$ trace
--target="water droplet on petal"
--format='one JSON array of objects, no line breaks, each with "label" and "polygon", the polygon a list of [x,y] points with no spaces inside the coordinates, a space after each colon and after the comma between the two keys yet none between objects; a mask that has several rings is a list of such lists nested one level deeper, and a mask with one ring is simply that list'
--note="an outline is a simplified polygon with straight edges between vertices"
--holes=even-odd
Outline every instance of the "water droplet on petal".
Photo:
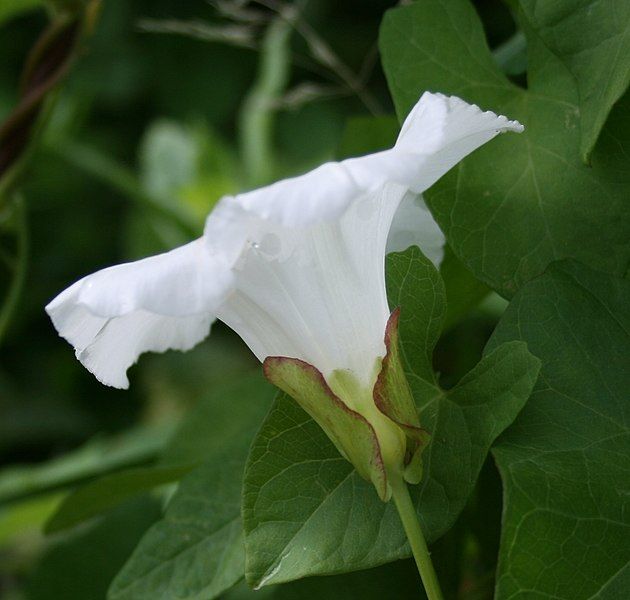
[{"label": "water droplet on petal", "polygon": [[260,243],[254,245],[259,251],[268,256],[271,257],[275,256],[279,254],[281,250],[281,241],[278,235],[271,233],[266,233],[263,237]]}]

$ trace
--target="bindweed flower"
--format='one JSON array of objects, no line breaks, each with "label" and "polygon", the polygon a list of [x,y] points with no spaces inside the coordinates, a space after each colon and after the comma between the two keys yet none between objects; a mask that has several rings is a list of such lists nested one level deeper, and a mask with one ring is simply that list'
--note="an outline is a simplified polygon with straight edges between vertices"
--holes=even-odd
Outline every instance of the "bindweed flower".
[{"label": "bindweed flower", "polygon": [[410,481],[419,480],[419,452],[426,441],[397,356],[397,311],[390,315],[386,294],[384,268],[386,251],[417,243],[433,262],[441,261],[443,237],[421,199],[421,193],[468,154],[503,131],[522,131],[522,125],[454,98],[426,92],[408,115],[393,149],[361,157],[325,164],[304,175],[246,193],[222,198],[207,218],[203,237],[168,253],[102,270],[75,283],[45,307],[59,333],[74,346],[77,358],[104,384],[127,388],[126,370],[144,351],[189,350],[208,335],[213,320],[220,319],[238,333],[264,365],[267,377],[296,399],[325,430],[334,443],[364,477],[372,481],[383,500],[389,497],[388,475],[402,473]]}]

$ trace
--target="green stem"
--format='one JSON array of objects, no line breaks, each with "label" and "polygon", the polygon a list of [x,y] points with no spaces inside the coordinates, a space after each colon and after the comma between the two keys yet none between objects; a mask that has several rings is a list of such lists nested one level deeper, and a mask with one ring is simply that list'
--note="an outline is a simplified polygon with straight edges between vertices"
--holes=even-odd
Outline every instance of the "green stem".
[{"label": "green stem", "polygon": [[25,206],[23,198],[18,198],[15,204],[17,223],[18,246],[17,250],[18,254],[18,259],[8,293],[0,311],[0,344],[4,337],[21,298],[25,283],[28,260],[29,240],[27,219]]},{"label": "green stem", "polygon": [[392,478],[391,483],[394,501],[410,544],[415,561],[425,589],[428,600],[442,600],[443,596],[440,587],[418,519],[417,515],[406,485],[401,478]]},{"label": "green stem", "polygon": [[241,108],[239,118],[240,139],[243,162],[247,173],[248,184],[254,187],[267,183],[274,177],[274,158],[272,138],[274,116],[277,109],[276,104],[283,93],[288,79],[291,58],[290,47],[291,24],[278,17],[269,26],[265,34],[261,51],[258,78],[248,94]]}]

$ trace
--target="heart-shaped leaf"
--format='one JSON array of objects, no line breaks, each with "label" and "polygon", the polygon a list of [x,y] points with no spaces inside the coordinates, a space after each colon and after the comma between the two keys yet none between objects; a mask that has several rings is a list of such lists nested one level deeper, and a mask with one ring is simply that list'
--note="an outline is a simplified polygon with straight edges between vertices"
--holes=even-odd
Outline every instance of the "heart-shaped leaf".
[{"label": "heart-shaped leaf", "polygon": [[185,477],[168,505],[164,517],[149,529],[122,570],[113,582],[108,595],[109,600],[214,599],[244,577],[244,554],[241,517],[242,474],[250,442],[261,422],[274,394],[273,387],[258,376],[249,377],[218,387],[192,411],[167,448],[163,463],[177,464],[206,461]]},{"label": "heart-shaped leaf", "polygon": [[540,37],[541,42],[561,61],[573,76],[579,93],[578,97],[580,112],[581,133],[580,150],[584,159],[588,158],[612,106],[622,95],[630,82],[630,3],[607,0],[596,2],[587,2],[572,0],[564,0],[540,3],[535,0],[520,0],[522,18],[527,19],[529,25]]},{"label": "heart-shaped leaf", "polygon": [[554,598],[570,600],[593,598],[626,598],[630,586],[630,406],[627,399],[630,388],[630,282],[589,269],[577,263],[565,261],[552,266],[545,274],[529,283],[513,299],[488,346],[493,349],[509,340],[523,340],[542,361],[541,375],[531,397],[513,427],[502,436],[494,451],[504,482],[504,513],[496,598]]},{"label": "heart-shaped leaf", "polygon": [[[528,41],[528,90],[516,86],[501,73],[488,48],[480,21],[469,0],[426,0],[388,11],[383,22],[380,41],[384,67],[399,117],[403,118],[425,89],[458,95],[466,100],[521,121],[526,126],[524,134],[503,136],[477,151],[453,169],[425,194],[425,199],[456,254],[477,277],[508,298],[524,283],[539,274],[554,260],[572,258],[613,274],[623,275],[630,260],[630,211],[626,210],[630,183],[630,121],[627,117],[630,101],[626,94],[612,110],[591,157],[591,166],[584,165],[581,154],[590,146],[610,107],[627,86],[630,55],[627,50],[630,10],[614,2],[588,3],[566,0],[545,3],[523,0],[517,14]],[[613,73],[611,85],[596,83]],[[594,86],[594,94],[584,96],[585,85]],[[558,34],[571,24],[570,38]],[[597,71],[597,80],[586,79]],[[592,6],[595,18],[587,16]],[[614,3],[619,10],[608,9]]]}]

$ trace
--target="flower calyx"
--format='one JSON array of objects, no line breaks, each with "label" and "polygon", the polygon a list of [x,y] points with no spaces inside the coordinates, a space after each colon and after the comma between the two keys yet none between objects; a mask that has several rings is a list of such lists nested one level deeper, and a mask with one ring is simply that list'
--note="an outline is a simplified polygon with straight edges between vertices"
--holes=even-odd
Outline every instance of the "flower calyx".
[{"label": "flower calyx", "polygon": [[325,432],[344,458],[354,465],[361,477],[373,483],[380,498],[386,501],[391,495],[387,481],[386,469],[378,438],[374,428],[364,416],[352,409],[332,391],[321,372],[311,365],[299,359],[284,357],[267,357],[263,364],[264,371],[266,378],[293,398],[318,424]]},{"label": "flower calyx", "polygon": [[400,360],[398,341],[399,309],[390,316],[385,333],[386,356],[375,361],[375,383],[372,387],[362,385],[350,370],[335,370],[326,378],[317,368],[300,359],[285,357],[267,357],[263,365],[266,378],[293,398],[322,428],[344,458],[353,464],[360,476],[373,484],[381,500],[388,501],[392,495],[391,478],[403,479],[410,483],[419,483],[422,473],[421,452],[428,442],[429,434],[422,428]]}]

